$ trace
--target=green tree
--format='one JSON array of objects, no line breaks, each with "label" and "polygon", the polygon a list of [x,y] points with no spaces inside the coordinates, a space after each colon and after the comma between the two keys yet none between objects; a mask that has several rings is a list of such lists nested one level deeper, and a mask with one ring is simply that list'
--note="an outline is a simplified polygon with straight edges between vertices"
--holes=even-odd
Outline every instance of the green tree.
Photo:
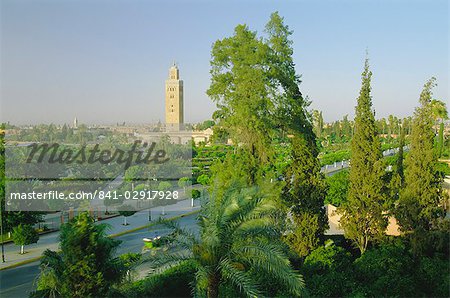
[{"label": "green tree", "polygon": [[303,265],[301,271],[304,275],[306,287],[309,294],[313,297],[346,297],[355,286],[353,276],[353,272],[351,254],[345,250],[345,249],[334,244],[333,240],[327,240],[325,244],[315,249],[306,257]]},{"label": "green tree", "polygon": [[[221,119],[220,123],[229,133],[235,144],[241,144],[250,154],[250,164],[256,165],[266,161],[270,153],[270,134],[272,126],[271,112],[274,104],[270,101],[268,80],[266,72],[268,47],[245,25],[238,25],[234,31],[234,35],[215,42],[212,49],[211,72],[211,83],[207,93],[216,104],[220,111],[215,114],[220,114]],[[257,166],[249,172],[249,184],[255,184],[257,175]]]},{"label": "green tree", "polygon": [[403,163],[404,157],[404,151],[403,147],[405,146],[405,129],[402,127],[400,130],[399,143],[398,152],[396,156],[395,165],[393,170],[390,175],[389,186],[389,197],[387,201],[387,205],[390,211],[392,211],[399,198],[400,192],[403,188],[404,182],[404,167]]},{"label": "green tree", "polygon": [[35,229],[30,225],[27,225],[21,224],[18,226],[13,228],[12,237],[13,240],[16,245],[21,245],[20,254],[24,254],[24,246],[30,244],[35,243],[39,240],[39,236]]},{"label": "green tree", "polygon": [[172,188],[172,184],[170,182],[166,181],[161,181],[158,185],[158,190],[161,191],[167,191],[171,189]]},{"label": "green tree", "polygon": [[6,211],[3,208],[4,222],[4,229],[9,232],[13,230],[12,229],[20,224],[33,225],[42,221],[43,216],[43,212],[31,211]]},{"label": "green tree", "polygon": [[314,133],[315,131],[316,136],[320,137],[322,136],[323,126],[323,122],[322,111],[314,110],[312,112],[312,116],[314,128]]},{"label": "green tree", "polygon": [[201,194],[201,192],[197,189],[192,189],[191,193],[191,197],[192,199],[196,199],[200,198]]},{"label": "green tree", "polygon": [[304,99],[299,89],[300,78],[296,73],[292,57],[293,51],[290,37],[292,33],[277,13],[273,13],[265,28],[266,38],[262,39],[244,25],[237,26],[233,36],[215,42],[212,50],[211,71],[212,77],[210,87],[207,92],[219,109],[215,114],[215,119],[220,119],[220,125],[226,129],[235,144],[241,144],[240,149],[248,151],[245,155],[248,172],[248,185],[254,185],[265,170],[271,170],[270,162],[274,155],[273,139],[285,139],[287,135],[295,134],[299,137],[306,139],[307,143],[316,146],[311,119],[311,115],[306,111],[310,101]]},{"label": "green tree", "polygon": [[210,178],[208,175],[204,174],[203,174],[198,177],[197,178],[197,182],[204,186],[208,185],[210,182]]},{"label": "green tree", "polygon": [[229,138],[229,134],[227,130],[224,128],[216,125],[212,128],[213,130],[213,134],[210,141],[213,144],[226,144]]},{"label": "green tree", "polygon": [[352,136],[352,130],[350,121],[348,119],[348,115],[344,115],[343,117],[342,124],[342,134],[349,139],[346,140],[349,140]]},{"label": "green tree", "polygon": [[446,119],[448,119],[448,113],[447,108],[445,102],[439,100],[433,99],[430,104],[431,105],[431,109],[432,115],[434,122],[434,126],[435,124],[436,128],[435,132],[437,132],[437,121],[440,120],[441,120],[441,122]]},{"label": "green tree", "polygon": [[390,139],[395,132],[396,121],[395,116],[391,115],[389,115],[388,118],[388,138]]},{"label": "green tree", "polygon": [[328,185],[328,189],[325,200],[325,203],[334,205],[338,207],[344,205],[347,200],[349,184],[349,172],[346,170],[344,170],[326,178],[326,181]]},{"label": "green tree", "polygon": [[[285,134],[293,136],[284,141],[289,145],[291,150],[290,157],[291,162],[284,173],[286,184],[282,191],[282,197],[287,206],[288,210],[294,213],[293,222],[294,227],[287,236],[287,241],[301,256],[314,247],[318,242],[306,240],[321,237],[328,224],[323,205],[323,201],[325,196],[326,186],[323,176],[320,172],[320,163],[317,157],[318,151],[311,116],[307,111],[309,101],[302,97],[299,86],[301,82],[296,72],[292,56],[293,52],[291,36],[292,32],[279,14],[276,12],[271,14],[270,19],[265,28],[266,33],[270,65],[269,75],[273,86],[282,91],[274,96],[275,116],[273,122],[276,128]],[[316,222],[315,228],[309,227],[302,230],[311,232],[307,237],[296,235],[294,231],[299,231],[302,225],[309,222]],[[323,126],[321,113],[318,113],[318,125]],[[301,244],[302,238],[306,241]]]},{"label": "green tree", "polygon": [[382,134],[386,135],[387,133],[387,126],[388,128],[387,122],[385,118],[383,118],[379,120],[379,130],[380,130]]},{"label": "green tree", "polygon": [[276,87],[277,92],[272,92],[274,96],[271,104],[276,108],[273,116],[274,126],[280,134],[292,134],[303,137],[309,145],[311,144],[313,153],[317,154],[316,150],[315,135],[313,131],[313,126],[311,122],[311,115],[306,111],[311,102],[303,97],[299,87],[301,83],[300,77],[296,72],[295,65],[293,61],[293,42],[290,38],[293,32],[289,28],[284,22],[283,18],[276,12],[271,14],[269,22],[266,24],[265,31],[268,36],[266,42],[269,47],[269,77],[272,86]]},{"label": "green tree", "polygon": [[139,178],[142,177],[141,170],[141,168],[140,167],[135,165],[130,167],[125,171],[124,180],[127,182],[133,182]]},{"label": "green tree", "polygon": [[1,124],[0,127],[0,211],[1,233],[6,232],[11,233],[14,227],[21,225],[33,225],[37,223],[42,221],[43,212],[27,211],[5,211],[5,187],[6,183],[5,170],[5,150],[4,145],[5,141],[4,137],[5,137],[4,129],[6,128],[5,124]]},{"label": "green tree", "polygon": [[124,220],[123,225],[128,225],[127,221],[127,217],[134,215],[137,212],[132,206],[128,205],[124,205],[122,206],[121,206],[119,211],[118,211],[121,216],[124,216]]},{"label": "green tree", "polygon": [[208,175],[204,174],[203,174],[198,177],[197,178],[197,182],[201,184],[203,186],[201,192],[202,197],[205,197],[205,191],[206,186],[210,184],[211,180],[210,182],[211,178]]},{"label": "green tree", "polygon": [[292,218],[294,228],[286,234],[285,240],[299,256],[305,256],[318,245],[318,241],[328,227],[327,217],[323,208],[326,191],[326,184],[323,175],[320,171],[320,165],[319,161],[312,151],[308,149],[308,145],[304,139],[300,138],[295,138],[292,140],[293,146],[291,159],[293,160],[286,172],[286,182],[282,193],[282,197],[288,208],[294,215]]},{"label": "green tree", "polygon": [[215,124],[216,123],[212,120],[205,120],[204,122],[200,124],[200,123],[196,125],[196,129],[202,131],[200,130],[205,130],[205,129],[213,127]]},{"label": "green tree", "polygon": [[303,286],[302,278],[290,267],[289,262],[279,238],[281,232],[278,228],[276,213],[279,207],[273,199],[265,194],[259,188],[249,188],[241,189],[237,184],[227,189],[223,197],[212,196],[209,202],[203,206],[199,218],[200,234],[199,238],[195,235],[173,224],[174,232],[173,245],[178,245],[186,249],[170,255],[164,254],[153,256],[147,260],[157,268],[165,268],[173,266],[189,259],[194,261],[197,272],[195,276],[195,289],[196,295],[205,296],[213,298],[221,296],[221,290],[225,286],[231,287],[247,296],[255,297],[263,294],[255,276],[261,272],[273,282],[277,282],[276,290],[284,290],[292,295],[300,296]]},{"label": "green tree", "polygon": [[403,231],[411,235],[416,253],[421,251],[421,246],[426,244],[426,238],[430,231],[434,229],[439,219],[443,218],[445,213],[440,204],[442,201],[443,195],[440,177],[436,169],[437,163],[437,158],[433,146],[434,140],[432,107],[431,103],[432,89],[435,85],[435,78],[431,78],[425,84],[420,96],[420,106],[416,109],[414,114],[410,148],[410,151],[406,159],[405,186],[401,194],[396,216]]},{"label": "green tree", "polygon": [[358,286],[354,286],[354,293],[364,294],[367,297],[412,297],[418,295],[414,275],[414,261],[407,247],[402,242],[400,238],[393,241],[383,243],[376,247],[370,249],[363,255],[355,261],[354,266],[355,275]]},{"label": "green tree", "polygon": [[60,246],[61,252],[46,250],[43,254],[40,267],[41,271],[38,280],[37,289],[33,296],[38,297],[60,296],[63,297],[105,297],[113,284],[118,283],[122,278],[125,272],[122,267],[120,260],[113,257],[114,253],[120,242],[106,236],[105,231],[107,227],[105,224],[96,225],[91,217],[86,213],[82,213],[66,224],[62,225],[60,233]]},{"label": "green tree", "polygon": [[192,182],[191,178],[187,177],[183,177],[178,180],[178,186],[182,188],[183,188],[183,189],[186,194],[186,188],[190,186],[192,183]]},{"label": "green tree", "polygon": [[362,74],[362,86],[357,101],[355,123],[355,131],[351,143],[351,164],[349,176],[350,182],[348,200],[342,207],[340,211],[342,215],[340,222],[345,232],[345,236],[353,241],[362,254],[366,250],[369,243],[373,240],[382,235],[387,225],[387,220],[383,214],[383,208],[385,200],[385,192],[383,178],[385,171],[380,143],[378,138],[372,106],[371,89],[371,81],[372,73],[369,69],[369,63],[366,57],[364,70]]}]

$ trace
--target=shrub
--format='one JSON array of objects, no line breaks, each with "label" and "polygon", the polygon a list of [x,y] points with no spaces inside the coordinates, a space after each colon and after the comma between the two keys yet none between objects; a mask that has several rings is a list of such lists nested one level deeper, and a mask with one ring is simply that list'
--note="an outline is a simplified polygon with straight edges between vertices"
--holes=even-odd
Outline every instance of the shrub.
[{"label": "shrub", "polygon": [[186,261],[165,271],[162,273],[153,275],[123,287],[120,291],[121,295],[128,298],[137,297],[191,297],[191,288],[190,284],[194,279],[196,271],[194,263],[190,261]]},{"label": "shrub", "polygon": [[335,245],[332,240],[328,240],[325,245],[313,250],[310,255],[306,257],[304,264],[301,270],[304,274],[305,282],[308,292],[311,296],[330,297],[344,296],[350,293],[354,285],[353,280],[353,276],[351,268],[352,261],[350,253],[341,247]]}]

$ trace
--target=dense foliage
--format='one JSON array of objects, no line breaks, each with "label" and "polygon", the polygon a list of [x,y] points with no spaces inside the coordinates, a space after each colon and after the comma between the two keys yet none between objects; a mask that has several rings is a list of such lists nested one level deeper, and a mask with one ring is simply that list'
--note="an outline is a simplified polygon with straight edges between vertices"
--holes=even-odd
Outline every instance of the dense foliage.
[{"label": "dense foliage", "polygon": [[[197,130],[213,129],[214,134],[210,144],[189,144],[178,151],[167,138],[162,141],[162,147],[192,163],[192,177],[181,176],[178,185],[186,193],[188,186],[195,182],[203,185],[202,191],[192,189],[191,198],[203,198],[196,231],[185,230],[173,222],[165,222],[173,232],[159,240],[158,248],[146,255],[128,254],[116,257],[115,252],[120,242],[105,236],[105,225],[96,225],[85,212],[61,227],[60,252],[45,250],[40,267],[41,271],[33,297],[285,297],[309,296],[314,297],[450,297],[449,245],[450,239],[450,220],[443,219],[445,194],[442,189],[442,176],[449,173],[449,165],[437,162],[437,158],[450,156],[443,120],[448,117],[444,102],[432,99],[433,78],[425,84],[414,117],[399,118],[393,115],[376,120],[372,104],[371,87],[372,72],[366,59],[354,121],[346,116],[326,125],[321,111],[308,111],[310,101],[300,93],[300,79],[293,60],[292,32],[278,13],[273,13],[261,36],[244,24],[236,27],[232,35],[214,42],[211,53],[211,83],[207,93],[218,107],[212,118],[196,126]],[[92,132],[82,124],[76,132],[67,126],[58,129],[53,125],[33,127],[23,139],[85,143],[99,138],[100,131]],[[41,215],[29,212],[5,212],[1,209],[7,231],[13,230],[16,243],[22,245],[35,242],[37,233],[30,226],[40,220]],[[173,188],[177,182],[154,179],[156,171],[132,165],[125,171],[124,179],[135,191],[151,187],[163,191]],[[345,235],[325,235],[328,225],[324,204],[338,206]],[[139,259],[154,269],[147,278],[135,281],[130,273]],[[320,166],[350,160],[350,169],[337,172],[325,179]],[[388,216],[395,216],[401,227],[401,235],[393,237],[385,234]],[[4,201],[4,146],[2,137],[0,144],[0,198]],[[383,150],[399,147],[397,155],[383,158]],[[105,132],[107,147],[119,139]],[[118,208],[125,220],[136,211]],[[406,153],[403,149],[404,144],[411,144]],[[127,190],[123,185],[118,191]]]},{"label": "dense foliage", "polygon": [[161,273],[153,275],[148,278],[134,282],[130,284],[126,285],[110,294],[110,297],[126,297],[130,298],[153,297],[191,297],[192,290],[191,288],[191,284],[196,273],[196,269],[195,262],[191,261],[186,261],[168,269]]},{"label": "dense foliage", "polygon": [[375,123],[374,113],[372,109],[371,86],[371,81],[372,73],[369,69],[368,59],[366,59],[364,70],[362,74],[362,86],[357,101],[355,123],[355,131],[351,143],[351,164],[349,176],[350,183],[348,193],[348,198],[345,204],[341,207],[342,216],[340,223],[344,229],[346,237],[352,239],[362,254],[366,250],[370,242],[382,235],[387,225],[387,221],[383,213],[385,198],[385,186],[383,182],[383,177],[385,174],[385,167],[382,156],[381,146],[377,134],[377,129]]},{"label": "dense foliage", "polygon": [[403,231],[415,239],[414,243],[416,252],[420,252],[428,246],[430,232],[436,229],[439,223],[443,218],[445,214],[442,204],[444,197],[441,178],[437,169],[437,156],[434,146],[433,117],[431,100],[432,90],[436,82],[433,77],[425,84],[420,96],[420,107],[417,108],[414,115],[411,142],[411,149],[406,161],[407,169],[405,173],[405,186],[401,193],[398,208],[396,214]]},{"label": "dense foliage", "polygon": [[344,248],[335,244],[331,241],[313,251],[305,260],[301,271],[304,275],[308,294],[314,297],[437,297],[448,297],[450,293],[450,278],[448,263],[448,255],[436,254],[432,256],[415,257],[410,248],[410,244],[406,239],[388,239],[384,243],[368,249],[362,256],[357,257]]},{"label": "dense foliage", "polygon": [[40,267],[41,271],[37,284],[37,291],[32,295],[35,297],[46,297],[50,296],[65,297],[102,297],[106,296],[112,285],[120,281],[125,273],[124,267],[120,259],[114,258],[114,252],[120,243],[120,241],[109,238],[105,234],[106,225],[95,225],[93,219],[86,213],[82,213],[62,226],[60,233],[60,252],[46,250],[43,254]]},{"label": "dense foliage", "polygon": [[259,275],[278,284],[278,290],[295,295],[299,295],[303,287],[302,278],[291,268],[285,252],[285,248],[280,240],[279,221],[276,216],[279,206],[266,190],[257,188],[243,189],[238,183],[227,188],[223,196],[212,195],[207,203],[203,205],[199,219],[200,233],[199,237],[173,224],[171,226],[174,230],[172,245],[182,250],[169,254],[162,254],[150,257],[148,261],[157,269],[176,265],[186,260],[193,260],[196,270],[194,292],[198,295],[212,297],[223,297],[220,291],[223,284],[246,296],[259,296],[264,294],[264,290],[258,282]]},{"label": "dense foliage", "polygon": [[338,207],[346,203],[348,194],[349,182],[349,173],[346,169],[331,176],[327,177],[328,191],[325,200],[325,204],[331,204]]}]

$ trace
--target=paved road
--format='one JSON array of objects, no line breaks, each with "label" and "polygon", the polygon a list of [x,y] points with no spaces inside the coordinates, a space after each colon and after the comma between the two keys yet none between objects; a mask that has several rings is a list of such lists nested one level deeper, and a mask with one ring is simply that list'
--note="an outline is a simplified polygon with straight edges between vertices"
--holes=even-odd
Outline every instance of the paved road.
[{"label": "paved road", "polygon": [[[34,262],[26,265],[11,269],[0,271],[0,296],[3,298],[28,297],[29,292],[34,288],[35,279],[39,272],[39,262]],[[142,239],[146,237],[154,237],[166,232],[167,228],[159,226],[148,229],[144,229],[114,238],[123,241],[117,251],[118,255],[130,252],[137,253],[141,252],[143,245]],[[196,224],[195,215],[191,215],[178,219],[177,221],[180,225],[189,229],[195,229]]]},{"label": "paved road", "polygon": [[[5,249],[6,263],[0,263],[0,268],[6,267],[21,261],[32,259],[40,256],[45,249],[57,250],[58,246],[58,232],[50,233],[49,234],[41,235],[39,241],[35,244],[25,246],[25,254],[21,255],[18,253],[20,248],[12,243],[5,244]],[[120,216],[100,221],[99,223],[107,223],[112,227],[108,230],[108,234],[115,234],[148,224],[149,212],[148,210],[143,210],[127,218],[128,225],[126,226],[122,225],[123,221],[123,216]],[[168,217],[179,215],[198,209],[200,207],[191,207],[191,199],[179,201],[175,204],[164,206],[155,207],[151,209],[152,220],[154,220],[161,215],[163,208],[167,218]]]},{"label": "paved road", "polygon": [[[321,168],[321,170],[326,176],[330,176],[340,171],[349,167],[349,161],[345,160],[343,161],[335,162],[334,164],[326,165]],[[392,148],[394,149],[390,149],[383,151],[383,155],[384,157],[391,156],[395,155],[398,151],[398,148]],[[408,151],[409,147],[408,146],[404,146],[404,151]]]}]

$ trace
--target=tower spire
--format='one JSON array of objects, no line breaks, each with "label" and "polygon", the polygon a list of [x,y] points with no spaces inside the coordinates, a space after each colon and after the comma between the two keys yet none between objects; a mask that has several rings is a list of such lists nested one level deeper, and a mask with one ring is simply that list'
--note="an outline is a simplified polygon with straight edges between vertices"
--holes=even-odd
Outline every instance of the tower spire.
[{"label": "tower spire", "polygon": [[167,80],[166,79],[165,102],[166,106],[165,111],[166,117],[166,128],[170,127],[177,130],[180,128],[184,121],[183,88],[183,82],[180,78],[179,74],[179,70],[174,59],[172,66],[169,70],[169,76]]}]

